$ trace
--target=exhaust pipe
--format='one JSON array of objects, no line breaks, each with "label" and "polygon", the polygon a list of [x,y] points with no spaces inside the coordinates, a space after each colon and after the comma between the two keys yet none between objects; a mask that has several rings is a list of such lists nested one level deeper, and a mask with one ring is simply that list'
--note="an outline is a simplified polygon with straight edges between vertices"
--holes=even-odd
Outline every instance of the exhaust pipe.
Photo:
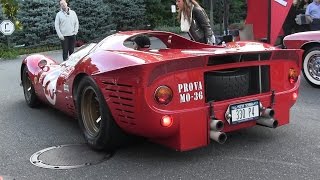
[{"label": "exhaust pipe", "polygon": [[212,119],[210,123],[210,129],[216,131],[220,131],[224,128],[224,124],[223,121],[215,119]]},{"label": "exhaust pipe", "polygon": [[256,124],[262,126],[268,127],[271,128],[276,128],[278,125],[278,121],[272,118],[261,117],[261,118],[256,121]]},{"label": "exhaust pipe", "polygon": [[275,111],[274,110],[270,108],[267,108],[263,110],[261,116],[268,118],[273,118],[275,113]]},{"label": "exhaust pipe", "polygon": [[221,144],[225,143],[226,139],[227,141],[227,136],[224,132],[210,131],[210,138],[215,141]]}]

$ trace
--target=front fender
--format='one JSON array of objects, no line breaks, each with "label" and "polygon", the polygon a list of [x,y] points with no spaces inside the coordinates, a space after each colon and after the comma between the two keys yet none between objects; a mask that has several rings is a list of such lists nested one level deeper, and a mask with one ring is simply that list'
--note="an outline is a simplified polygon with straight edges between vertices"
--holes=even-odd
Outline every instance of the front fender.
[{"label": "front fender", "polygon": [[34,76],[38,74],[41,70],[38,66],[38,64],[41,60],[45,60],[47,61],[47,65],[51,65],[58,64],[57,62],[43,55],[39,54],[34,54],[36,55],[31,55],[25,58],[22,62],[20,73],[20,77],[22,78],[22,72],[24,67],[25,67],[29,70],[28,71],[29,76],[33,78]]}]

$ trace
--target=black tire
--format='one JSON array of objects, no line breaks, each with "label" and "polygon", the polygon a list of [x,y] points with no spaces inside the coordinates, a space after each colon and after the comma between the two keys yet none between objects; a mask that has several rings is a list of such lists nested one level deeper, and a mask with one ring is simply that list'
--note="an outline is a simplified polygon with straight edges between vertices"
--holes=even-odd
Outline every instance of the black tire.
[{"label": "black tire", "polygon": [[307,82],[312,86],[318,88],[320,88],[320,47],[314,47],[306,51],[303,58],[302,67],[303,74]]},{"label": "black tire", "polygon": [[224,71],[220,71],[210,72],[210,73],[206,75],[206,83],[207,101],[216,100],[222,100],[231,99],[233,98],[245,96],[249,94],[250,76],[250,71],[247,69],[234,69],[236,70]]},{"label": "black tire", "polygon": [[92,78],[86,76],[80,80],[76,97],[76,103],[78,115],[78,122],[85,139],[88,145],[92,148],[96,150],[103,150],[112,151],[122,145],[127,136],[118,126],[115,122],[101,92]]},{"label": "black tire", "polygon": [[24,94],[25,99],[28,106],[32,108],[37,107],[38,104],[39,106],[39,101],[34,89],[32,82],[29,77],[27,67],[24,67],[22,73],[22,75],[21,80],[22,78],[22,83]]}]

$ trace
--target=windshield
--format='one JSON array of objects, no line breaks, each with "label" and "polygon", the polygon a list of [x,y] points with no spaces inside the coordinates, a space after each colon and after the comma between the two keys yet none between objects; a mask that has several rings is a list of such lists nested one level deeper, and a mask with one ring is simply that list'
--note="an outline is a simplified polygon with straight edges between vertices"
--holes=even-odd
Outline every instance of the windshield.
[{"label": "windshield", "polygon": [[92,48],[96,46],[96,43],[90,43],[92,44],[88,44],[81,47],[77,51],[70,55],[68,59],[62,63],[61,64],[61,65],[72,66],[73,66],[79,62],[83,57],[87,55]]}]

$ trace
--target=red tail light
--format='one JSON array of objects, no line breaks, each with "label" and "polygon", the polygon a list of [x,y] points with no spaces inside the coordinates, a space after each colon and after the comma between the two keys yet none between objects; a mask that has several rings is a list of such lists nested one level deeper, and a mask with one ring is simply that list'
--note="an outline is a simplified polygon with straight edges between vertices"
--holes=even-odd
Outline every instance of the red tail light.
[{"label": "red tail light", "polygon": [[173,123],[173,118],[171,116],[165,115],[164,115],[161,120],[161,122],[160,122],[163,127],[170,127]]},{"label": "red tail light", "polygon": [[297,82],[298,78],[298,73],[294,68],[290,68],[289,70],[288,79],[291,84],[293,84]]},{"label": "red tail light", "polygon": [[296,92],[292,94],[292,97],[294,101],[297,100],[298,96],[298,92],[297,94]]},{"label": "red tail light", "polygon": [[154,95],[156,102],[162,105],[166,105],[170,102],[171,102],[173,95],[173,93],[171,89],[167,86],[159,86],[156,90]]}]

